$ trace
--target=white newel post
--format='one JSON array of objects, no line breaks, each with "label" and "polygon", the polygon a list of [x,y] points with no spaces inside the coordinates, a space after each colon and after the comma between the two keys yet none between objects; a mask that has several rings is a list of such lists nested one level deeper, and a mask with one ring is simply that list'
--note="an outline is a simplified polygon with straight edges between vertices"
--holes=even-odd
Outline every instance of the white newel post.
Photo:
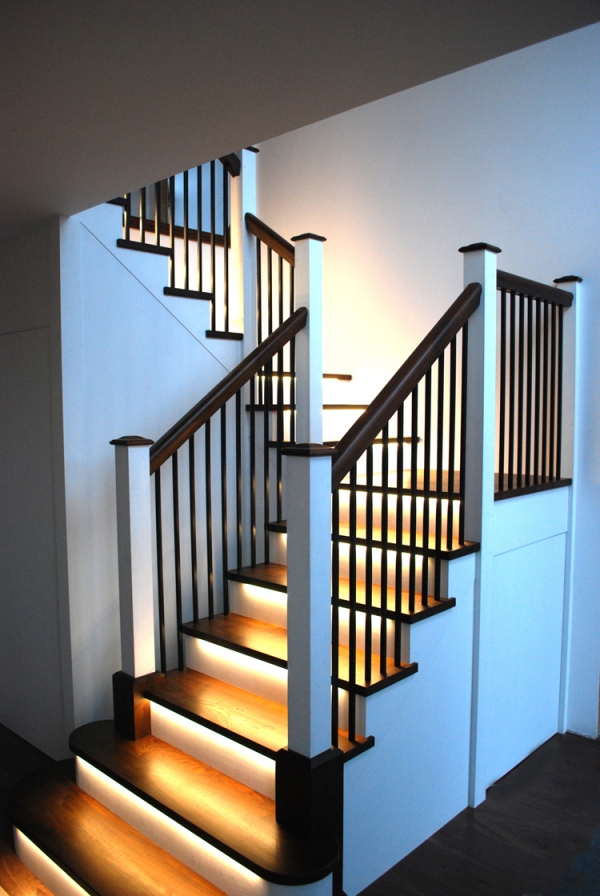
[{"label": "white newel post", "polygon": [[121,634],[122,672],[134,679],[138,679],[155,671],[155,627],[152,570],[152,528],[149,448],[153,441],[137,436],[125,436],[111,442],[115,448],[119,587]]},{"label": "white newel post", "polygon": [[480,632],[486,625],[486,601],[491,598],[492,532],[494,497],[496,403],[497,277],[497,254],[502,250],[484,243],[477,243],[459,249],[464,255],[464,285],[479,283],[483,289],[479,307],[470,318],[468,330],[468,380],[465,465],[466,471],[465,496],[465,538],[469,541],[478,541],[481,546],[478,556],[475,589],[475,608],[473,650],[473,666],[469,804],[476,807],[485,797],[485,788],[489,782],[482,781],[478,766],[478,689],[480,670],[479,642]]},{"label": "white newel post", "polygon": [[240,175],[232,180],[231,209],[231,273],[240,312],[243,316],[243,325],[239,322],[244,334],[244,356],[248,355],[257,345],[256,296],[256,240],[247,230],[245,222],[246,213],[256,214],[256,149],[243,149],[238,154],[241,165]]},{"label": "white newel post", "polygon": [[331,639],[331,521],[331,451],[322,444],[322,237],[305,234],[294,238],[296,255],[295,280],[296,307],[308,307],[308,325],[296,336],[297,408],[297,446],[286,451],[286,479],[288,596],[288,749],[311,759],[331,747],[331,680],[330,661]]}]

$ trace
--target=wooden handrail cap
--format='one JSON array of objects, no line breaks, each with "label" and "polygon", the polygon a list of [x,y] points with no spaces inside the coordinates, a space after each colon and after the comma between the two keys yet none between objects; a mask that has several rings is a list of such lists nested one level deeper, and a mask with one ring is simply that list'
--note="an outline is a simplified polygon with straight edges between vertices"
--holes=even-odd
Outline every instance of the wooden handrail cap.
[{"label": "wooden handrail cap", "polygon": [[317,241],[324,242],[328,239],[323,236],[312,233],[305,233],[295,236],[291,237],[291,241],[294,242],[303,240],[308,239],[313,239]]},{"label": "wooden handrail cap", "polygon": [[282,455],[293,456],[311,457],[326,456],[332,456],[337,453],[337,448],[326,446],[320,443],[299,443],[299,444],[282,449]]},{"label": "wooden handrail cap", "polygon": [[580,283],[584,281],[580,276],[574,275],[567,275],[562,277],[554,279],[554,284],[563,283],[575,282]]},{"label": "wooden handrail cap", "polygon": [[123,436],[113,440],[109,443],[112,445],[120,445],[133,447],[138,446],[149,446],[154,444],[154,440],[135,435],[131,435],[127,436]]},{"label": "wooden handrail cap", "polygon": [[502,252],[500,248],[484,242],[478,242],[459,248],[459,252],[464,254],[469,252],[476,251],[486,250],[498,254]]}]

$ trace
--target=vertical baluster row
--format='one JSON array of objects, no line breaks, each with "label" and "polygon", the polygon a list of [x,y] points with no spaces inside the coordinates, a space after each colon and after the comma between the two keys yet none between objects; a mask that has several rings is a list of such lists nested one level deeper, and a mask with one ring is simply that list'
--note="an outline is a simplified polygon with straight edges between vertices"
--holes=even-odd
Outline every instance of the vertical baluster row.
[{"label": "vertical baluster row", "polygon": [[518,377],[517,400],[517,431],[516,435],[517,443],[516,476],[516,487],[521,487],[523,483],[523,428],[524,406],[524,389],[525,353],[524,333],[525,325],[525,296],[521,293],[518,297],[519,310],[518,323]]},{"label": "vertical baluster row", "polygon": [[558,356],[557,360],[558,368],[557,401],[557,431],[556,462],[556,478],[560,480],[561,476],[562,446],[562,413],[563,391],[562,381],[563,359],[563,314],[564,310],[562,306],[558,306],[557,310],[558,318]]},{"label": "vertical baluster row", "polygon": [[452,550],[454,535],[454,506],[455,484],[455,454],[456,432],[456,397],[457,375],[457,360],[456,337],[454,337],[450,344],[449,410],[448,435],[448,503],[447,518],[446,541],[447,549]]},{"label": "vertical baluster row", "polygon": [[534,351],[533,332],[533,301],[531,297],[527,295],[527,376],[526,399],[526,417],[525,438],[526,442],[525,459],[525,486],[531,485],[532,479],[532,472],[531,468],[532,460],[532,448],[533,428],[532,424],[533,400],[534,360],[533,355]]}]

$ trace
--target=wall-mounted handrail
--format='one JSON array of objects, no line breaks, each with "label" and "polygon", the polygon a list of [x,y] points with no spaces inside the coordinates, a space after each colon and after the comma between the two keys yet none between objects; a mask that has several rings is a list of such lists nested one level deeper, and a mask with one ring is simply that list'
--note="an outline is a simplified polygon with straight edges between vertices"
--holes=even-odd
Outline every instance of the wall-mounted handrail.
[{"label": "wall-mounted handrail", "polygon": [[473,283],[468,285],[454,303],[435,325],[377,396],[337,445],[337,452],[332,469],[332,489],[337,488],[351,468],[373,441],[392,415],[407,397],[446,347],[462,328],[479,304],[481,295],[481,284]]},{"label": "wall-mounted handrail", "polygon": [[275,231],[251,213],[246,213],[245,218],[247,230],[273,250],[293,267],[295,264],[295,247]]},{"label": "wall-mounted handrail", "polygon": [[571,307],[573,300],[573,295],[570,291],[565,290],[535,281],[510,273],[499,270],[497,272],[497,289],[522,294],[526,296],[566,307]]},{"label": "wall-mounted handrail", "polygon": [[209,419],[255,375],[259,372],[272,357],[279,351],[305,326],[308,315],[306,308],[299,308],[199,402],[153,445],[150,455],[150,473],[152,474],[170,457]]}]

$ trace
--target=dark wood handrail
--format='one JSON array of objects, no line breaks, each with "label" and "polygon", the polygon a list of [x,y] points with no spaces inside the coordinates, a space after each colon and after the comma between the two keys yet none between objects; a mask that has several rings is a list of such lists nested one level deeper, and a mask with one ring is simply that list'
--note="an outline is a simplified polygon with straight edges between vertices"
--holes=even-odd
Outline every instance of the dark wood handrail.
[{"label": "dark wood handrail", "polygon": [[246,213],[245,218],[247,230],[263,242],[292,266],[295,266],[295,249],[293,245],[286,240],[271,228],[251,213]]},{"label": "dark wood handrail", "polygon": [[573,293],[556,287],[541,283],[499,270],[497,272],[497,289],[502,290],[513,291],[518,294],[523,294],[527,296],[567,307],[571,307],[573,300]]},{"label": "dark wood handrail", "polygon": [[336,489],[352,467],[415,387],[479,305],[481,296],[481,286],[477,282],[468,285],[457,299],[426,336],[337,445],[337,452],[332,469],[332,489]]},{"label": "dark wood handrail", "polygon": [[152,474],[232,397],[282,348],[307,324],[308,310],[303,307],[298,309],[219,383],[152,446],[150,453],[150,474]]}]

